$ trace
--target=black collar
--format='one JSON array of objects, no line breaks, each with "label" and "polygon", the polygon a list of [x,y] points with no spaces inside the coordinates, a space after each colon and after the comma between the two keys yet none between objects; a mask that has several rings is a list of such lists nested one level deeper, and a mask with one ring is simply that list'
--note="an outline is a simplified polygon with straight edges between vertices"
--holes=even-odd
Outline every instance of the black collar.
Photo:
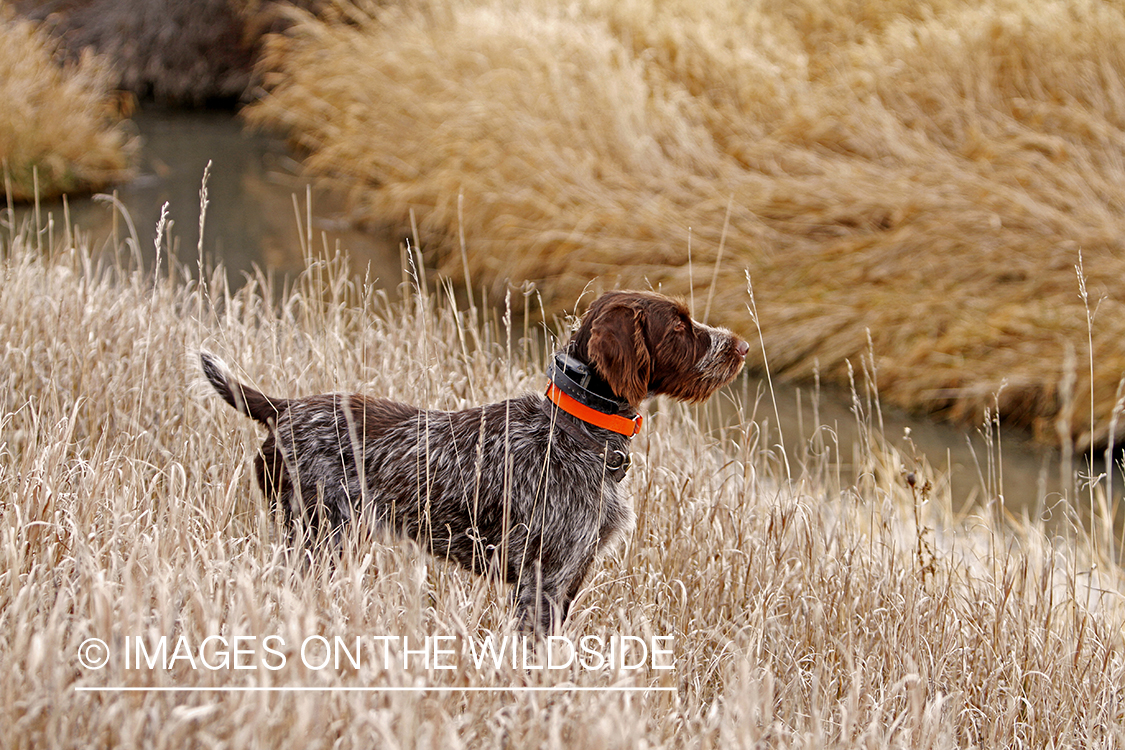
[{"label": "black collar", "polygon": [[615,394],[606,381],[597,374],[594,368],[572,356],[565,351],[555,352],[553,360],[547,370],[547,378],[567,395],[585,406],[607,415],[621,415],[631,420],[636,414],[629,403]]}]

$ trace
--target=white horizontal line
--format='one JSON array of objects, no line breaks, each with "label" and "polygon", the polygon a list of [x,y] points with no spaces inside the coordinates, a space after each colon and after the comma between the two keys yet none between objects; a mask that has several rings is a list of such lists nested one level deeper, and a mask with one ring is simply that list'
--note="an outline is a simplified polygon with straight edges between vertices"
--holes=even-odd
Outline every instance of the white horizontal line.
[{"label": "white horizontal line", "polygon": [[635,687],[629,686],[615,687],[555,686],[499,687],[479,686],[475,687],[439,686],[406,687],[402,686],[370,687],[316,687],[296,686],[290,687],[250,686],[208,686],[180,687],[156,686],[148,687],[113,686],[75,686],[73,690],[84,692],[638,692],[674,692],[678,689],[674,687]]}]

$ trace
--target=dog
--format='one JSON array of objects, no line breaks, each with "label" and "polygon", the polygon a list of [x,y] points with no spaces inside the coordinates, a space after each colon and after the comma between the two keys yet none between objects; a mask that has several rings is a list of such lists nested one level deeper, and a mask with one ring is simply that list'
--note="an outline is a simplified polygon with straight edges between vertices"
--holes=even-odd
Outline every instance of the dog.
[{"label": "dog", "polygon": [[520,629],[543,634],[561,626],[593,562],[634,529],[635,514],[620,485],[630,465],[628,443],[642,425],[637,410],[646,398],[657,395],[698,403],[732,380],[743,367],[749,344],[730,331],[693,322],[684,304],[653,292],[619,291],[602,294],[590,306],[568,345],[556,353],[548,371],[548,391],[455,412],[434,411],[366,395],[329,394],[290,399],[271,397],[236,381],[221,360],[200,351],[203,373],[224,401],[270,430],[254,463],[257,483],[292,529],[301,529],[307,540],[338,534],[358,517],[413,539],[434,556],[454,560],[473,572],[498,575],[513,586]]}]

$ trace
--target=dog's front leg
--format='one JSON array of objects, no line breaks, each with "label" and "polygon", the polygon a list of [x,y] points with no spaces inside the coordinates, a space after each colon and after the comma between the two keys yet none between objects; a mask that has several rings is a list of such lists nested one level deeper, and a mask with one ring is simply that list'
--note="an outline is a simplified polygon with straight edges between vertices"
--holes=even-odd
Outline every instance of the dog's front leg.
[{"label": "dog's front leg", "polygon": [[523,632],[533,632],[538,635],[548,635],[559,631],[567,618],[571,604],[581,587],[593,557],[589,555],[577,561],[575,565],[555,571],[553,575],[543,576],[543,566],[537,561],[525,569],[525,578],[520,581],[517,591],[517,603],[520,627]]},{"label": "dog's front leg", "polygon": [[569,605],[568,601],[564,602],[562,592],[556,583],[550,579],[543,580],[541,564],[536,562],[524,570],[524,579],[520,581],[517,590],[517,605],[520,631],[541,636],[550,635],[560,629]]}]

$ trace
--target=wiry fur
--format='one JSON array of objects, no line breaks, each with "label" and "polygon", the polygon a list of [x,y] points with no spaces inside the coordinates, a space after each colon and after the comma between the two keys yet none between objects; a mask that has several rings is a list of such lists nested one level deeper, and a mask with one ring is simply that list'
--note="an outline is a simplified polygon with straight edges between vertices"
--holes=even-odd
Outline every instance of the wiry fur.
[{"label": "wiry fur", "polygon": [[[334,393],[295,399],[276,399],[235,381],[217,358],[201,352],[203,373],[228,404],[271,428],[255,464],[258,484],[294,528],[304,528],[315,540],[321,533],[335,534],[357,515],[417,540],[436,557],[452,559],[475,572],[494,572],[515,586],[522,626],[543,632],[564,618],[593,561],[632,529],[635,515],[618,482],[607,473],[607,458],[627,454],[628,437],[577,420],[555,408],[544,409],[544,396],[531,395],[457,412],[425,410],[384,399]],[[612,292],[595,300],[569,346],[569,354],[592,365],[617,395],[635,408],[648,395],[663,394],[700,401],[731,380],[741,369],[748,345],[732,333],[691,322],[683,305],[654,293]]]}]

